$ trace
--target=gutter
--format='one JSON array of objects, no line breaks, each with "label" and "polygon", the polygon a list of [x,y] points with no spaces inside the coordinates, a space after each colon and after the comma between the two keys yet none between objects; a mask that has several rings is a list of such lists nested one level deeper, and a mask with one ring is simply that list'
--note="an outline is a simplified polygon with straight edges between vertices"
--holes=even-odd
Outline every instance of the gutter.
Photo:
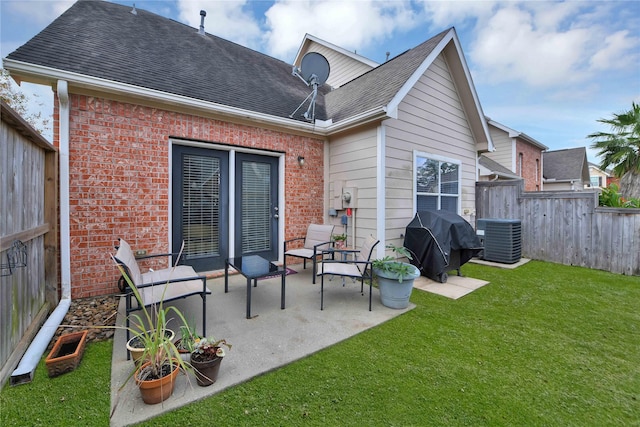
[{"label": "gutter", "polygon": [[67,81],[58,81],[59,117],[59,143],[60,174],[59,178],[60,184],[60,206],[61,286],[61,299],[57,306],[36,335],[11,376],[11,385],[27,383],[32,381],[34,372],[47,347],[70,307],[71,299],[70,264],[69,215],[69,104]]},{"label": "gutter", "polygon": [[[30,81],[42,84],[50,84],[54,81],[62,81],[75,87],[91,90],[98,90],[127,97],[132,96],[155,102],[167,103],[174,110],[176,105],[205,112],[208,116],[213,113],[237,119],[246,120],[298,132],[304,132],[325,137],[337,132],[345,130],[378,120],[389,118],[397,118],[397,110],[382,105],[363,112],[334,124],[331,120],[308,123],[247,110],[160,91],[133,85],[116,82],[109,80],[22,62],[4,59],[4,68],[32,78]],[[63,171],[63,161],[62,156],[68,156],[68,150],[61,154],[61,180]],[[63,142],[61,130],[60,144],[62,149]]]}]

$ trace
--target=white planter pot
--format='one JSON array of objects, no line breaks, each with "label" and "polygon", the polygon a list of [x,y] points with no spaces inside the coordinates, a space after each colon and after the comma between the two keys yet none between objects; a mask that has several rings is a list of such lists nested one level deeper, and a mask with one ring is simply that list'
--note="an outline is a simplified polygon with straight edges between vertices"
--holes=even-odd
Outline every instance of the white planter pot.
[{"label": "white planter pot", "polygon": [[410,298],[412,292],[414,280],[420,275],[420,271],[414,265],[408,264],[413,270],[413,272],[403,277],[402,283],[399,282],[398,275],[378,270],[374,268],[373,270],[377,277],[377,281],[380,292],[381,302],[384,306],[395,309],[403,309],[408,307]]}]

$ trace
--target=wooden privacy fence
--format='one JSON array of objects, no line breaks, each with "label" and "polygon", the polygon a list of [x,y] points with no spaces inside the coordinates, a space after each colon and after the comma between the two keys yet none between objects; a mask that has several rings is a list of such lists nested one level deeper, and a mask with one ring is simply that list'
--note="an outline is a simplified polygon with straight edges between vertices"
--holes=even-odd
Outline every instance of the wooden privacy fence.
[{"label": "wooden privacy fence", "polygon": [[629,275],[640,275],[640,209],[614,208],[598,207],[598,191],[570,192],[524,192],[522,180],[512,181],[476,182],[476,219],[489,218],[520,219],[522,223],[522,251],[524,257],[571,265],[576,265]]},{"label": "wooden privacy fence", "polygon": [[57,231],[57,185],[58,150],[50,144],[2,100],[1,106],[0,149],[0,262],[2,266],[0,280],[0,386],[6,381],[48,314],[50,308],[58,302]]}]

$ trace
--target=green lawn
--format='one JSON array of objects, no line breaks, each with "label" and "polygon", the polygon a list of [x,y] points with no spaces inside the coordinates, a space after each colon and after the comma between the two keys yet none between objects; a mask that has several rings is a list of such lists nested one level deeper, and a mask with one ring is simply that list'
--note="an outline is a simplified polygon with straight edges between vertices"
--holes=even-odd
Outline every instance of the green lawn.
[{"label": "green lawn", "polygon": [[[527,425],[602,426],[640,425],[640,278],[542,262],[531,262],[513,271],[471,264],[463,265],[463,274],[492,282],[488,285],[456,301],[420,291],[413,291],[414,310],[331,348],[202,401],[146,422],[150,425],[352,425]],[[0,397],[1,425],[107,425],[109,407],[108,394],[110,343],[89,345],[80,369],[50,381],[41,365],[32,384],[4,389]],[[94,359],[102,367],[89,374],[84,372]],[[87,377],[94,381],[86,383],[73,377]]]}]

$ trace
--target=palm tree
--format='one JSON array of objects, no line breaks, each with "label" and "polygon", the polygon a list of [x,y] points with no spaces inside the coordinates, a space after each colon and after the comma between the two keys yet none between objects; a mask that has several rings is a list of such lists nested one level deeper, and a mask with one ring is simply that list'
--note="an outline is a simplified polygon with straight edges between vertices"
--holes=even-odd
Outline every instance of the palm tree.
[{"label": "palm tree", "polygon": [[633,101],[631,110],[618,114],[614,114],[612,119],[601,119],[597,121],[610,126],[612,133],[600,132],[593,133],[587,136],[595,142],[590,147],[599,150],[598,155],[603,159],[599,167],[604,170],[609,166],[613,166],[613,172],[615,176],[620,178],[621,195],[627,199],[632,197],[636,198],[640,197],[640,106]]}]

